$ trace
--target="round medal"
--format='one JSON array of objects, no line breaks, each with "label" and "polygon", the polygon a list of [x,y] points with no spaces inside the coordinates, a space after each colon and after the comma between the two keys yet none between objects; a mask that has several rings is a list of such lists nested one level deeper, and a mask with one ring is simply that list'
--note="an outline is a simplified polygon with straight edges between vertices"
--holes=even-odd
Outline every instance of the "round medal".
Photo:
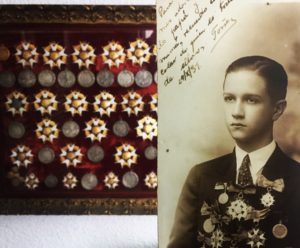
[{"label": "round medal", "polygon": [[130,171],[128,172],[127,172],[123,175],[122,180],[122,184],[127,188],[133,188],[137,185],[139,181],[139,177],[138,176],[135,172]]},{"label": "round medal", "polygon": [[157,70],[154,74],[154,81],[157,85],[158,79],[158,75]]},{"label": "round medal", "polygon": [[120,72],[117,77],[117,80],[120,86],[125,87],[130,87],[134,82],[134,75],[131,71],[127,70],[124,70]]},{"label": "round medal", "polygon": [[151,84],[153,80],[152,74],[149,71],[145,70],[140,70],[140,71],[136,73],[135,80],[136,84],[140,87],[145,88],[151,85]]},{"label": "round medal", "polygon": [[203,228],[206,233],[210,233],[214,231],[215,227],[215,226],[212,222],[211,218],[209,218],[205,220],[203,224]]},{"label": "round medal", "polygon": [[95,163],[100,162],[104,157],[104,151],[101,146],[97,145],[94,145],[88,149],[87,154],[89,160]]},{"label": "round medal", "polygon": [[86,88],[90,87],[94,84],[95,80],[95,75],[89,70],[82,70],[78,75],[78,82],[80,86],[81,84],[81,86]]},{"label": "round medal", "polygon": [[218,200],[220,204],[226,204],[228,202],[229,198],[228,194],[225,192],[223,192],[223,193],[219,195]]},{"label": "round medal", "polygon": [[38,157],[39,161],[43,163],[44,164],[48,164],[52,162],[53,162],[54,158],[55,158],[55,154],[53,150],[51,148],[47,147],[44,147],[40,149],[38,153]]},{"label": "round medal", "polygon": [[56,76],[54,72],[50,70],[47,69],[42,71],[38,74],[38,80],[41,85],[45,87],[49,87],[53,85],[54,85],[54,84],[56,80]]},{"label": "round medal", "polygon": [[69,138],[73,138],[77,136],[79,134],[80,130],[80,128],[78,124],[74,121],[67,121],[63,124],[62,129],[62,131],[65,136]]},{"label": "round medal", "polygon": [[18,76],[18,83],[23,87],[28,88],[34,86],[36,82],[36,77],[34,73],[29,69],[25,69],[20,72]]},{"label": "round medal", "polygon": [[128,134],[129,130],[129,126],[127,122],[125,121],[120,120],[116,122],[115,122],[113,126],[113,131],[116,136],[120,137],[124,137]]},{"label": "round medal", "polygon": [[16,78],[15,74],[9,71],[3,71],[1,72],[0,73],[0,86],[6,88],[8,88],[14,86],[15,82],[16,82]]},{"label": "round medal", "polygon": [[156,159],[157,155],[157,151],[156,147],[155,147],[151,145],[147,147],[144,152],[145,157],[149,160],[153,160]]},{"label": "round medal", "polygon": [[22,138],[25,133],[25,128],[23,124],[19,122],[15,121],[11,123],[10,124],[8,128],[8,133],[11,138],[18,139]]},{"label": "round medal", "polygon": [[283,224],[281,223],[277,223],[279,224],[274,225],[272,229],[272,232],[274,236],[275,237],[279,239],[282,239],[286,237],[288,232],[288,231],[287,227]]},{"label": "round medal", "polygon": [[58,75],[58,81],[59,85],[65,88],[69,88],[73,86],[74,85],[76,80],[75,76],[72,71],[68,70],[63,70],[65,71],[61,71]]},{"label": "round medal", "polygon": [[98,179],[97,179],[96,175],[95,175],[91,173],[87,173],[82,177],[81,182],[81,184],[83,188],[87,190],[91,190],[95,188],[96,187],[98,183]]},{"label": "round medal", "polygon": [[105,87],[110,87],[114,82],[114,74],[111,72],[105,69],[100,71],[99,71],[96,77],[97,83],[101,86],[107,88]]},{"label": "round medal", "polygon": [[5,45],[1,44],[0,47],[0,61],[4,61],[8,60],[10,56],[10,52],[9,50]]},{"label": "round medal", "polygon": [[51,174],[49,175],[45,178],[44,183],[47,186],[45,187],[52,188],[56,187],[58,183],[58,179],[55,175]]}]

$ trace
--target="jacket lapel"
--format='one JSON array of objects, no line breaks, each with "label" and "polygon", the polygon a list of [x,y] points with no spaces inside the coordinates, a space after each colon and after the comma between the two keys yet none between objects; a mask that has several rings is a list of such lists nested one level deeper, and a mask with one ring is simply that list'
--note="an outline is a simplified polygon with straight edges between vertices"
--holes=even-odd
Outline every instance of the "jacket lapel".
[{"label": "jacket lapel", "polygon": [[277,144],[276,147],[272,155],[271,156],[268,160],[265,166],[263,167],[262,174],[263,175],[268,179],[272,181],[273,181],[280,178],[285,178],[286,172],[285,164],[286,162],[286,157],[285,155],[278,146]]}]

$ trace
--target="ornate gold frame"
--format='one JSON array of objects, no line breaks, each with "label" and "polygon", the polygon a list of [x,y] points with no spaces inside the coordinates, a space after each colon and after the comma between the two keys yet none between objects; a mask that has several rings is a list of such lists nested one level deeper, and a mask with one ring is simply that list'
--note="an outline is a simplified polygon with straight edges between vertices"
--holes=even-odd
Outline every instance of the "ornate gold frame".
[{"label": "ornate gold frame", "polygon": [[[0,5],[0,25],[9,24],[9,25],[18,24],[23,24],[48,23],[54,24],[58,23],[69,24],[134,24],[138,25],[143,24],[156,24],[156,13],[155,6],[111,6],[97,5],[98,6],[84,5]],[[37,198],[33,199],[21,198],[0,198],[0,214],[94,214],[141,214],[152,215],[157,214],[157,198],[67,198]]]},{"label": "ornate gold frame", "polygon": [[2,5],[0,8],[0,23],[58,23],[97,24],[102,23],[107,24],[156,24],[156,17],[155,6],[119,6],[89,5]]}]

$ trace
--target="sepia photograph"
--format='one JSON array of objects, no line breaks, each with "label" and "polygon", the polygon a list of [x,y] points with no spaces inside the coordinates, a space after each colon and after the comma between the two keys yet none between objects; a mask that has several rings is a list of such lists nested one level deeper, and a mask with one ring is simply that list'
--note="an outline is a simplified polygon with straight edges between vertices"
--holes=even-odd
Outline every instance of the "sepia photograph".
[{"label": "sepia photograph", "polygon": [[158,194],[159,206],[159,247],[177,248],[182,247],[283,247],[300,247],[298,232],[300,225],[300,155],[299,124],[300,114],[298,108],[300,100],[299,91],[299,76],[300,44],[298,38],[300,4],[296,3],[224,1],[205,1],[201,4],[194,1],[168,1],[168,3],[158,3],[158,53],[159,89],[160,96],[159,107],[159,190]]}]

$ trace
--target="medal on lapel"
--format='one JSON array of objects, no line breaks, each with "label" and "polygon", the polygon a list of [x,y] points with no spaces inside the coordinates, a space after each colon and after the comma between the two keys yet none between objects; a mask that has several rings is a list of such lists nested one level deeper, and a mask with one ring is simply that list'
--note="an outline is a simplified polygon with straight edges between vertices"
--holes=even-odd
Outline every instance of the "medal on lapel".
[{"label": "medal on lapel", "polygon": [[233,219],[238,219],[240,222],[243,218],[245,220],[248,214],[248,209],[250,209],[250,205],[249,207],[245,202],[243,198],[243,194],[244,193],[240,192],[237,199],[231,202],[230,206],[228,208],[228,215]]},{"label": "medal on lapel", "polygon": [[215,225],[213,223],[211,218],[209,218],[205,220],[203,224],[203,229],[206,233],[210,233],[214,231],[215,227]]},{"label": "medal on lapel", "polygon": [[273,234],[275,238],[280,239],[282,239],[286,237],[288,232],[288,230],[286,226],[280,221],[279,223],[273,226],[272,231]]},{"label": "medal on lapel", "polygon": [[218,198],[218,202],[221,204],[226,204],[228,202],[229,198],[228,194],[227,193],[227,183],[224,183],[224,192],[220,194]]},{"label": "medal on lapel", "polygon": [[261,200],[261,202],[265,207],[269,207],[273,205],[275,201],[275,200],[273,196],[270,192],[271,192],[271,188],[268,188],[268,192],[263,195],[260,200]]}]

